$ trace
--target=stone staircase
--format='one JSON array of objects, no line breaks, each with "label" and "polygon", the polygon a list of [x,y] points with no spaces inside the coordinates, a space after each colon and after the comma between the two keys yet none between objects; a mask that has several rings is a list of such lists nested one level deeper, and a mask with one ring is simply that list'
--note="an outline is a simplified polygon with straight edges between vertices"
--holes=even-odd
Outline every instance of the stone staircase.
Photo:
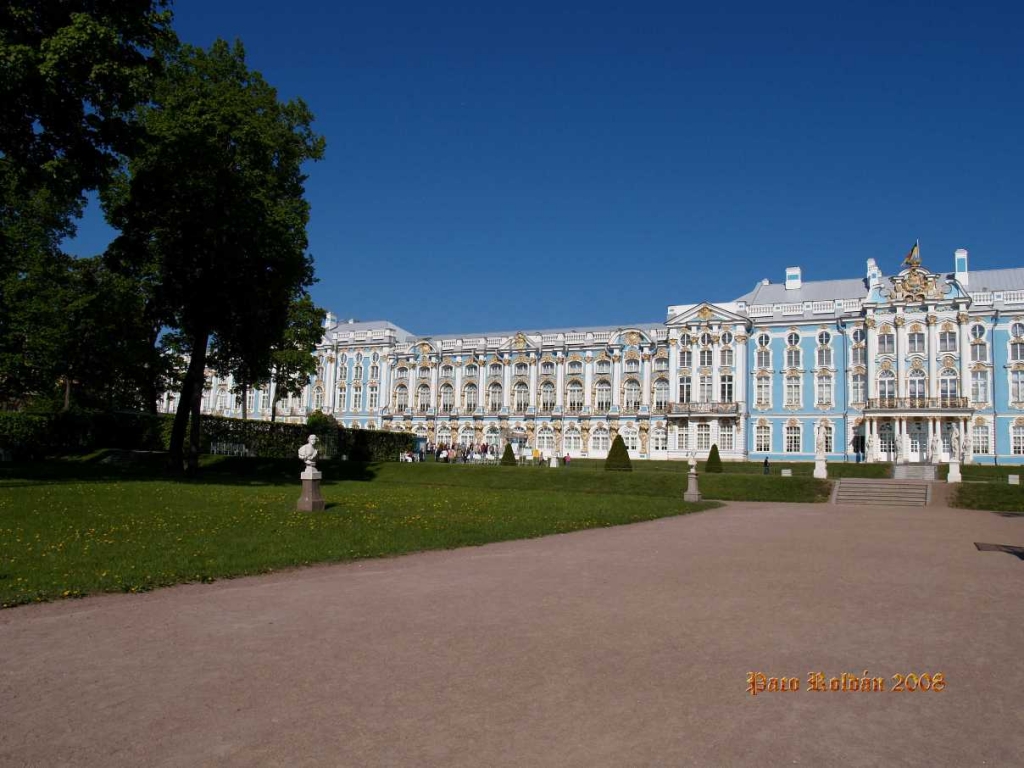
[{"label": "stone staircase", "polygon": [[930,487],[928,482],[912,480],[862,479],[841,479],[836,483],[831,502],[838,505],[906,506],[926,506],[930,499]]},{"label": "stone staircase", "polygon": [[896,464],[893,477],[898,480],[911,480],[932,481],[936,481],[936,466],[929,464]]}]

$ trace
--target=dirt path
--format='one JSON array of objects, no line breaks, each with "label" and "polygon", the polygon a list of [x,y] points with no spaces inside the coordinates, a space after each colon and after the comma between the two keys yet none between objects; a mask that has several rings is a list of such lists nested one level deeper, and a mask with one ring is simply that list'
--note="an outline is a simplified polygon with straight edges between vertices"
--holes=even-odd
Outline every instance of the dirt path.
[{"label": "dirt path", "polygon": [[[1024,561],[1006,553],[977,551],[974,542],[1024,545],[1024,519],[942,508],[875,509],[806,505],[737,504],[705,513],[624,527],[163,590],[149,594],[108,596],[0,611],[0,766],[433,766],[992,765],[1024,765]],[[886,677],[886,693],[807,692],[808,672],[863,674]],[[800,692],[748,695],[745,689],[748,671],[800,678]],[[894,673],[944,673],[945,691],[890,692]]]}]

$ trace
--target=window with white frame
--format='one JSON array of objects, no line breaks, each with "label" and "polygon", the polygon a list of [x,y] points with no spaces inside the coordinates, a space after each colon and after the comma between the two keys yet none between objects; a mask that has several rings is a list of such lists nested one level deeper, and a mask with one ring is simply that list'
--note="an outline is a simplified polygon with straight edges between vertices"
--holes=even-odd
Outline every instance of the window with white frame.
[{"label": "window with white frame", "polygon": [[820,428],[822,428],[824,440],[824,448],[826,453],[833,453],[833,443],[834,433],[833,426],[829,424],[825,424]]},{"label": "window with white frame", "polygon": [[524,412],[529,408],[530,402],[530,394],[528,385],[521,382],[515,385],[513,392],[514,396],[514,408],[516,412]]},{"label": "window with white frame", "polygon": [[484,438],[489,449],[497,449],[500,443],[500,433],[497,427],[490,427],[486,432]]},{"label": "window with white frame", "polygon": [[368,410],[375,411],[378,407],[379,396],[378,387],[375,385],[370,385],[367,391],[367,400]]},{"label": "window with white frame", "polygon": [[878,345],[878,354],[895,354],[895,335],[889,331],[878,335],[877,339]]},{"label": "window with white frame", "polygon": [[771,352],[768,346],[758,347],[756,354],[756,367],[763,369],[771,369]]},{"label": "window with white frame", "polygon": [[570,428],[565,431],[563,438],[564,447],[567,452],[572,451],[578,452],[582,450],[582,443],[581,434],[576,428]]},{"label": "window with white frame", "polygon": [[465,374],[467,378],[477,378],[479,375],[479,369],[477,365],[472,364],[466,366],[465,370]]},{"label": "window with white frame", "polygon": [[692,367],[692,351],[688,348],[681,348],[679,351],[679,367],[688,368]]},{"label": "window with white frame", "polygon": [[797,453],[801,452],[801,426],[788,425],[785,429],[785,453]]},{"label": "window with white frame", "polygon": [[528,364],[520,362],[514,365],[514,374],[517,376],[526,376],[528,373]]},{"label": "window with white frame", "polygon": [[720,376],[720,401],[724,403],[731,403],[734,399],[733,375],[728,374]]},{"label": "window with white frame", "polygon": [[583,372],[583,363],[580,361],[570,361],[568,365],[568,373],[571,375],[581,375]]},{"label": "window with white frame", "polygon": [[690,376],[679,378],[679,395],[678,402],[683,403],[689,403],[692,399],[692,382]]},{"label": "window with white frame", "polygon": [[908,345],[908,351],[911,353],[925,353],[925,336],[923,332],[912,332],[907,335]]},{"label": "window with white frame", "polygon": [[700,364],[702,366],[713,366],[713,350],[709,349],[701,349],[699,354]]},{"label": "window with white frame", "polygon": [[787,368],[800,368],[802,363],[802,353],[800,347],[791,347],[786,349],[786,364]]},{"label": "window with white frame", "polygon": [[464,394],[465,406],[467,410],[475,410],[478,405],[478,387],[474,384],[467,384],[464,389]]},{"label": "window with white frame", "polygon": [[503,392],[502,385],[495,382],[490,385],[488,389],[488,409],[491,413],[500,411],[503,406]]},{"label": "window with white frame", "polygon": [[662,410],[667,407],[669,396],[669,382],[665,379],[657,379],[654,384],[654,408]]},{"label": "window with white frame", "polygon": [[720,450],[725,451],[733,451],[735,443],[735,427],[731,421],[722,421],[719,425],[719,437],[718,442]]},{"label": "window with white frame", "polygon": [[551,411],[555,408],[556,394],[554,383],[546,382],[541,385],[540,390],[541,409],[544,411]]},{"label": "window with white frame", "polygon": [[955,331],[947,331],[949,330],[939,332],[939,352],[956,352],[957,348],[957,335]]},{"label": "window with white frame", "polygon": [[[817,350],[817,367],[832,367],[832,348],[828,346],[820,346]],[[829,334],[821,334],[826,336]]]},{"label": "window with white frame", "polygon": [[908,376],[908,395],[912,402],[919,405],[926,397],[927,382],[924,372],[920,370],[912,370]]},{"label": "window with white frame", "polygon": [[990,440],[990,428],[986,425],[974,425],[972,434],[973,444],[972,449],[974,454],[987,454],[991,453]]},{"label": "window with white frame", "polygon": [[379,379],[380,375],[380,368],[378,364],[373,364],[370,368],[370,379],[373,380]]},{"label": "window with white frame", "polygon": [[1010,360],[1017,362],[1024,360],[1024,343],[1018,342],[1010,343]]},{"label": "window with white frame", "polygon": [[668,371],[669,367],[669,362],[667,358],[663,357],[658,357],[654,359],[653,367],[655,372],[664,372]]},{"label": "window with white frame", "polygon": [[636,359],[629,359],[625,361],[624,369],[626,373],[638,373],[640,366],[640,361]]},{"label": "window with white frame", "polygon": [[989,398],[989,376],[988,371],[974,371],[971,375],[971,400],[977,404],[983,404],[988,402]]},{"label": "window with white frame", "polygon": [[866,376],[863,374],[853,374],[851,381],[851,401],[854,403],[864,403],[866,400]]},{"label": "window with white frame", "polygon": [[700,335],[699,340],[700,345],[705,346],[709,346],[712,342],[711,335],[705,332]]},{"label": "window with white frame", "polygon": [[667,435],[666,430],[658,428],[651,432],[651,447],[652,451],[666,451],[668,446]]},{"label": "window with white frame", "polygon": [[1013,455],[1024,455],[1024,426],[1012,426],[1012,451]]},{"label": "window with white frame", "polygon": [[859,344],[864,343],[866,338],[866,334],[864,328],[857,328],[853,330],[852,337],[854,343]]},{"label": "window with white frame", "polygon": [[404,379],[408,378],[408,369],[404,367],[399,367],[396,372],[396,379]]},{"label": "window with white frame", "polygon": [[699,402],[705,403],[713,401],[713,377],[709,375],[701,375],[699,378]]},{"label": "window with white frame", "polygon": [[734,351],[730,348],[726,347],[721,349],[719,353],[719,364],[722,366],[730,366],[734,365]]},{"label": "window with white frame", "polygon": [[622,435],[624,444],[629,451],[639,451],[639,440],[637,431],[629,428],[622,430],[621,435]]},{"label": "window with white frame", "polygon": [[793,347],[798,346],[800,342],[800,338],[799,334],[795,332],[791,332],[786,336],[787,345]]},{"label": "window with white frame", "polygon": [[816,405],[822,407],[831,407],[832,403],[833,380],[831,375],[819,375],[816,381]]},{"label": "window with white frame", "polygon": [[678,427],[676,437],[676,449],[681,451],[688,450],[690,446],[688,422],[683,421]]},{"label": "window with white frame", "polygon": [[542,362],[540,371],[542,375],[554,375],[554,362],[549,361]]},{"label": "window with white frame", "polygon": [[357,386],[353,386],[352,409],[354,411],[362,411],[362,389]]},{"label": "window with white frame", "polygon": [[940,386],[939,391],[941,400],[946,404],[958,398],[958,373],[953,369],[944,369],[940,372],[939,383]]},{"label": "window with white frame", "polygon": [[555,438],[552,429],[548,427],[543,427],[539,430],[538,430],[536,443],[538,450],[553,451],[555,447]]},{"label": "window with white frame", "polygon": [[611,371],[611,361],[604,359],[602,359],[595,362],[595,370],[598,375],[608,375]]},{"label": "window with white frame", "polygon": [[424,366],[419,368],[418,375],[420,379],[430,379],[430,367]]},{"label": "window with white frame", "polygon": [[421,385],[417,391],[417,409],[421,412],[426,412],[430,406],[430,387],[426,385]]},{"label": "window with white frame", "polygon": [[698,451],[709,451],[711,442],[710,439],[710,424],[703,422],[697,423],[696,447]]},{"label": "window with white frame", "polygon": [[501,376],[503,372],[503,366],[498,363],[494,363],[489,366],[489,375],[493,377]]},{"label": "window with white frame", "polygon": [[[408,392],[408,388],[404,385],[399,385],[395,391],[395,400],[396,410],[400,412],[407,410],[409,405]],[[339,391],[339,409],[345,410],[344,397],[344,390],[342,387]]]},{"label": "window with white frame", "polygon": [[771,379],[767,376],[760,376],[756,378],[756,404],[762,407],[766,407],[770,406],[771,398]]},{"label": "window with white frame", "polygon": [[247,390],[246,397],[246,410],[251,413],[254,409],[255,401],[255,391],[251,388]]},{"label": "window with white frame", "polygon": [[1011,402],[1018,404],[1024,402],[1024,371],[1015,370],[1011,372]]},{"label": "window with white frame", "polygon": [[802,404],[801,387],[801,378],[798,376],[787,376],[785,380],[785,405],[788,407],[798,407]]},{"label": "window with white frame", "polygon": [[1024,337],[1024,324],[1018,322],[1013,324],[1012,325],[1010,330],[1011,334],[1014,338],[1019,338]]},{"label": "window with white frame", "polygon": [[591,436],[591,451],[607,451],[610,447],[610,442],[609,431],[603,427],[596,427]]},{"label": "window with white frame", "polygon": [[971,344],[971,360],[974,362],[987,362],[988,358],[988,345],[983,342],[976,342]]},{"label": "window with white frame", "polygon": [[732,332],[726,331],[721,334],[720,340],[723,345],[728,345],[732,343],[734,338]]},{"label": "window with white frame", "polygon": [[692,337],[688,334],[684,333],[679,336],[679,342],[680,346],[692,346]]},{"label": "window with white frame", "polygon": [[880,400],[887,401],[893,401],[896,397],[896,378],[894,373],[890,370],[884,370],[879,373],[878,382],[878,396]]},{"label": "window with white frame", "polygon": [[441,378],[454,378],[454,367],[450,365],[443,365],[440,371]]},{"label": "window with white frame", "polygon": [[639,383],[635,380],[629,380],[625,382],[623,394],[624,394],[624,406],[626,410],[635,410],[640,407],[641,395],[641,388]]},{"label": "window with white frame", "polygon": [[[584,402],[584,392],[583,385],[577,381],[569,382],[567,389],[567,411],[577,413],[582,411]],[[610,387],[609,389],[609,399],[610,397]]]},{"label": "window with white frame", "polygon": [[755,430],[755,452],[771,452],[771,429],[769,425],[758,425]]},{"label": "window with white frame", "polygon": [[443,384],[440,389],[440,413],[450,413],[454,408],[454,388],[449,384]]},{"label": "window with white frame", "polygon": [[606,411],[611,408],[612,398],[612,390],[609,382],[603,380],[596,383],[595,391],[595,406],[598,411]]},{"label": "window with white frame", "polygon": [[217,393],[216,404],[216,410],[224,410],[227,408],[228,396],[227,388],[220,388]]},{"label": "window with white frame", "polygon": [[353,379],[359,381],[363,379],[363,367],[360,363],[354,366]]},{"label": "window with white frame", "polygon": [[854,346],[851,351],[851,365],[866,365],[866,346]]}]

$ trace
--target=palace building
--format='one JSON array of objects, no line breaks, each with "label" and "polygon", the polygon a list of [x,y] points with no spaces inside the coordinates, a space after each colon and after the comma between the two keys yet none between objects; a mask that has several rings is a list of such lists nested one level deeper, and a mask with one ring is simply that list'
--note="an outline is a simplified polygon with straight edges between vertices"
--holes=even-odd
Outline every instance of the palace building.
[{"label": "palace building", "polygon": [[[500,449],[508,440],[553,455],[604,458],[615,435],[621,435],[633,459],[679,459],[705,456],[716,443],[724,460],[813,460],[817,428],[822,427],[829,461],[853,460],[915,462],[949,460],[953,429],[961,435],[965,462],[1024,463],[1024,268],[969,271],[967,250],[956,250],[951,272],[933,272],[922,265],[916,245],[897,274],[887,277],[871,258],[862,277],[806,282],[799,267],[786,268],[783,282],[765,280],[735,300],[671,305],[662,321],[603,326],[421,336],[387,322],[340,321],[328,313],[314,377],[301,399],[279,400],[278,413],[285,420],[303,420],[314,409],[333,415],[343,426],[408,431],[434,444],[492,445]],[[242,416],[230,382],[211,376],[203,402],[203,412]],[[272,391],[251,391],[247,408],[250,418],[269,419]],[[162,409],[174,410],[173,395],[167,394]]]}]

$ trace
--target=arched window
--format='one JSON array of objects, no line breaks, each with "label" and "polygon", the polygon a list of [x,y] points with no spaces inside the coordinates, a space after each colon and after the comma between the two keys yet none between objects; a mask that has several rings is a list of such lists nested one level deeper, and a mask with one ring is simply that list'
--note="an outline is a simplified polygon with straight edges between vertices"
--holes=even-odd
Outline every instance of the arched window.
[{"label": "arched window", "polygon": [[577,413],[582,411],[584,403],[584,390],[582,384],[577,381],[573,381],[568,384],[567,391],[567,411]]},{"label": "arched window", "polygon": [[[399,385],[395,391],[395,403],[397,412],[402,412],[408,409],[409,402],[408,399],[408,388],[404,385]],[[339,389],[340,408],[344,411],[344,389]]]},{"label": "arched window", "polygon": [[537,431],[536,446],[539,450],[553,451],[555,447],[555,442],[554,433],[550,427],[544,426]]},{"label": "arched window", "polygon": [[479,373],[478,366],[472,364],[466,366],[465,371],[465,375],[469,378],[474,378],[478,377]]},{"label": "arched window", "polygon": [[489,375],[493,377],[498,377],[502,375],[503,369],[502,364],[494,363],[489,366]]},{"label": "arched window", "polygon": [[491,412],[499,412],[503,406],[503,392],[501,384],[495,382],[490,385],[488,389],[488,410]]},{"label": "arched window", "polygon": [[601,375],[605,374],[609,374],[611,370],[611,363],[607,360],[604,359],[596,361],[595,368],[597,374]]},{"label": "arched window", "polygon": [[554,367],[554,362],[549,361],[542,362],[540,371],[542,375],[554,375],[555,372]]},{"label": "arched window", "polygon": [[595,391],[595,406],[598,411],[606,411],[611,408],[612,398],[611,384],[603,380],[596,383]]},{"label": "arched window", "polygon": [[926,377],[923,371],[914,369],[909,372],[908,379],[908,397],[916,404],[922,404],[926,397]]},{"label": "arched window", "polygon": [[893,401],[896,396],[896,378],[893,372],[889,370],[882,370],[878,377],[878,396],[881,401]]},{"label": "arched window", "polygon": [[866,376],[863,374],[854,374],[851,381],[851,402],[856,403],[864,403],[866,400]]},{"label": "arched window", "polygon": [[579,361],[571,361],[568,365],[568,370],[569,374],[574,375],[578,375],[582,374],[583,370],[583,363]]},{"label": "arched window", "polygon": [[465,408],[468,410],[476,410],[478,403],[478,387],[474,384],[467,384],[464,389],[464,394]]},{"label": "arched window", "polygon": [[228,395],[227,389],[222,387],[218,389],[216,403],[216,409],[221,411],[227,409]]},{"label": "arched window", "polygon": [[450,445],[451,439],[451,434],[450,427],[443,425],[438,427],[437,431],[436,440],[439,445]]},{"label": "arched window", "polygon": [[789,347],[786,351],[786,364],[787,368],[801,368],[802,360],[802,353],[800,347]]},{"label": "arched window", "polygon": [[566,452],[577,452],[582,451],[582,441],[580,431],[574,427],[568,427],[564,433],[563,441]]},{"label": "arched window", "polygon": [[441,369],[440,374],[442,378],[454,378],[454,370],[453,366],[449,365],[444,365]]},{"label": "arched window", "polygon": [[602,427],[598,427],[593,430],[591,437],[591,451],[607,451],[610,447],[609,429]]},{"label": "arched window", "polygon": [[654,405],[655,409],[664,410],[667,406],[669,395],[669,382],[665,379],[658,379],[654,385]]},{"label": "arched window", "polygon": [[621,431],[621,434],[626,447],[628,451],[639,451],[639,443],[638,432],[634,429],[626,428]]},{"label": "arched window", "polygon": [[514,407],[516,412],[525,412],[530,405],[529,388],[527,384],[520,382],[514,386]]},{"label": "arched window", "polygon": [[831,407],[832,403],[832,376],[828,374],[817,376],[816,385],[816,405],[820,407]]},{"label": "arched window", "polygon": [[788,407],[800,407],[802,402],[801,383],[800,376],[787,376],[785,380],[785,405]]},{"label": "arched window", "polygon": [[484,436],[485,442],[489,448],[495,450],[498,448],[500,441],[500,434],[498,428],[494,426],[487,429]]},{"label": "arched window", "polygon": [[430,367],[424,366],[419,368],[418,375],[420,379],[430,379]]},{"label": "arched window", "polygon": [[440,387],[440,409],[441,413],[450,413],[454,407],[454,389],[451,385],[446,383]]},{"label": "arched window", "polygon": [[421,385],[417,391],[417,409],[422,412],[426,412],[430,406],[430,387],[426,385]]},{"label": "arched window", "polygon": [[955,404],[954,402],[958,396],[958,376],[956,370],[947,368],[941,371],[939,377],[939,385],[940,397],[943,407],[948,407]]},{"label": "arched window", "polygon": [[630,359],[625,361],[625,373],[638,373],[640,366],[640,361],[636,359]]},{"label": "arched window", "polygon": [[540,389],[541,405],[541,410],[549,412],[555,408],[556,394],[554,383],[546,382],[541,385]]},{"label": "arched window", "polygon": [[640,383],[635,380],[627,380],[624,386],[624,406],[626,410],[636,410],[640,407],[641,393]]},{"label": "arched window", "polygon": [[464,427],[459,434],[459,445],[465,448],[471,448],[473,445],[473,437],[474,433],[472,427]]},{"label": "arched window", "polygon": [[318,410],[322,410],[324,403],[324,392],[323,388],[318,386],[314,390],[314,408]]},{"label": "arched window", "polygon": [[668,446],[667,437],[667,433],[664,429],[658,428],[651,432],[651,451],[666,451]]},{"label": "arched window", "polygon": [[517,363],[514,368],[514,374],[517,376],[526,376],[528,373],[528,365],[525,363]]}]

